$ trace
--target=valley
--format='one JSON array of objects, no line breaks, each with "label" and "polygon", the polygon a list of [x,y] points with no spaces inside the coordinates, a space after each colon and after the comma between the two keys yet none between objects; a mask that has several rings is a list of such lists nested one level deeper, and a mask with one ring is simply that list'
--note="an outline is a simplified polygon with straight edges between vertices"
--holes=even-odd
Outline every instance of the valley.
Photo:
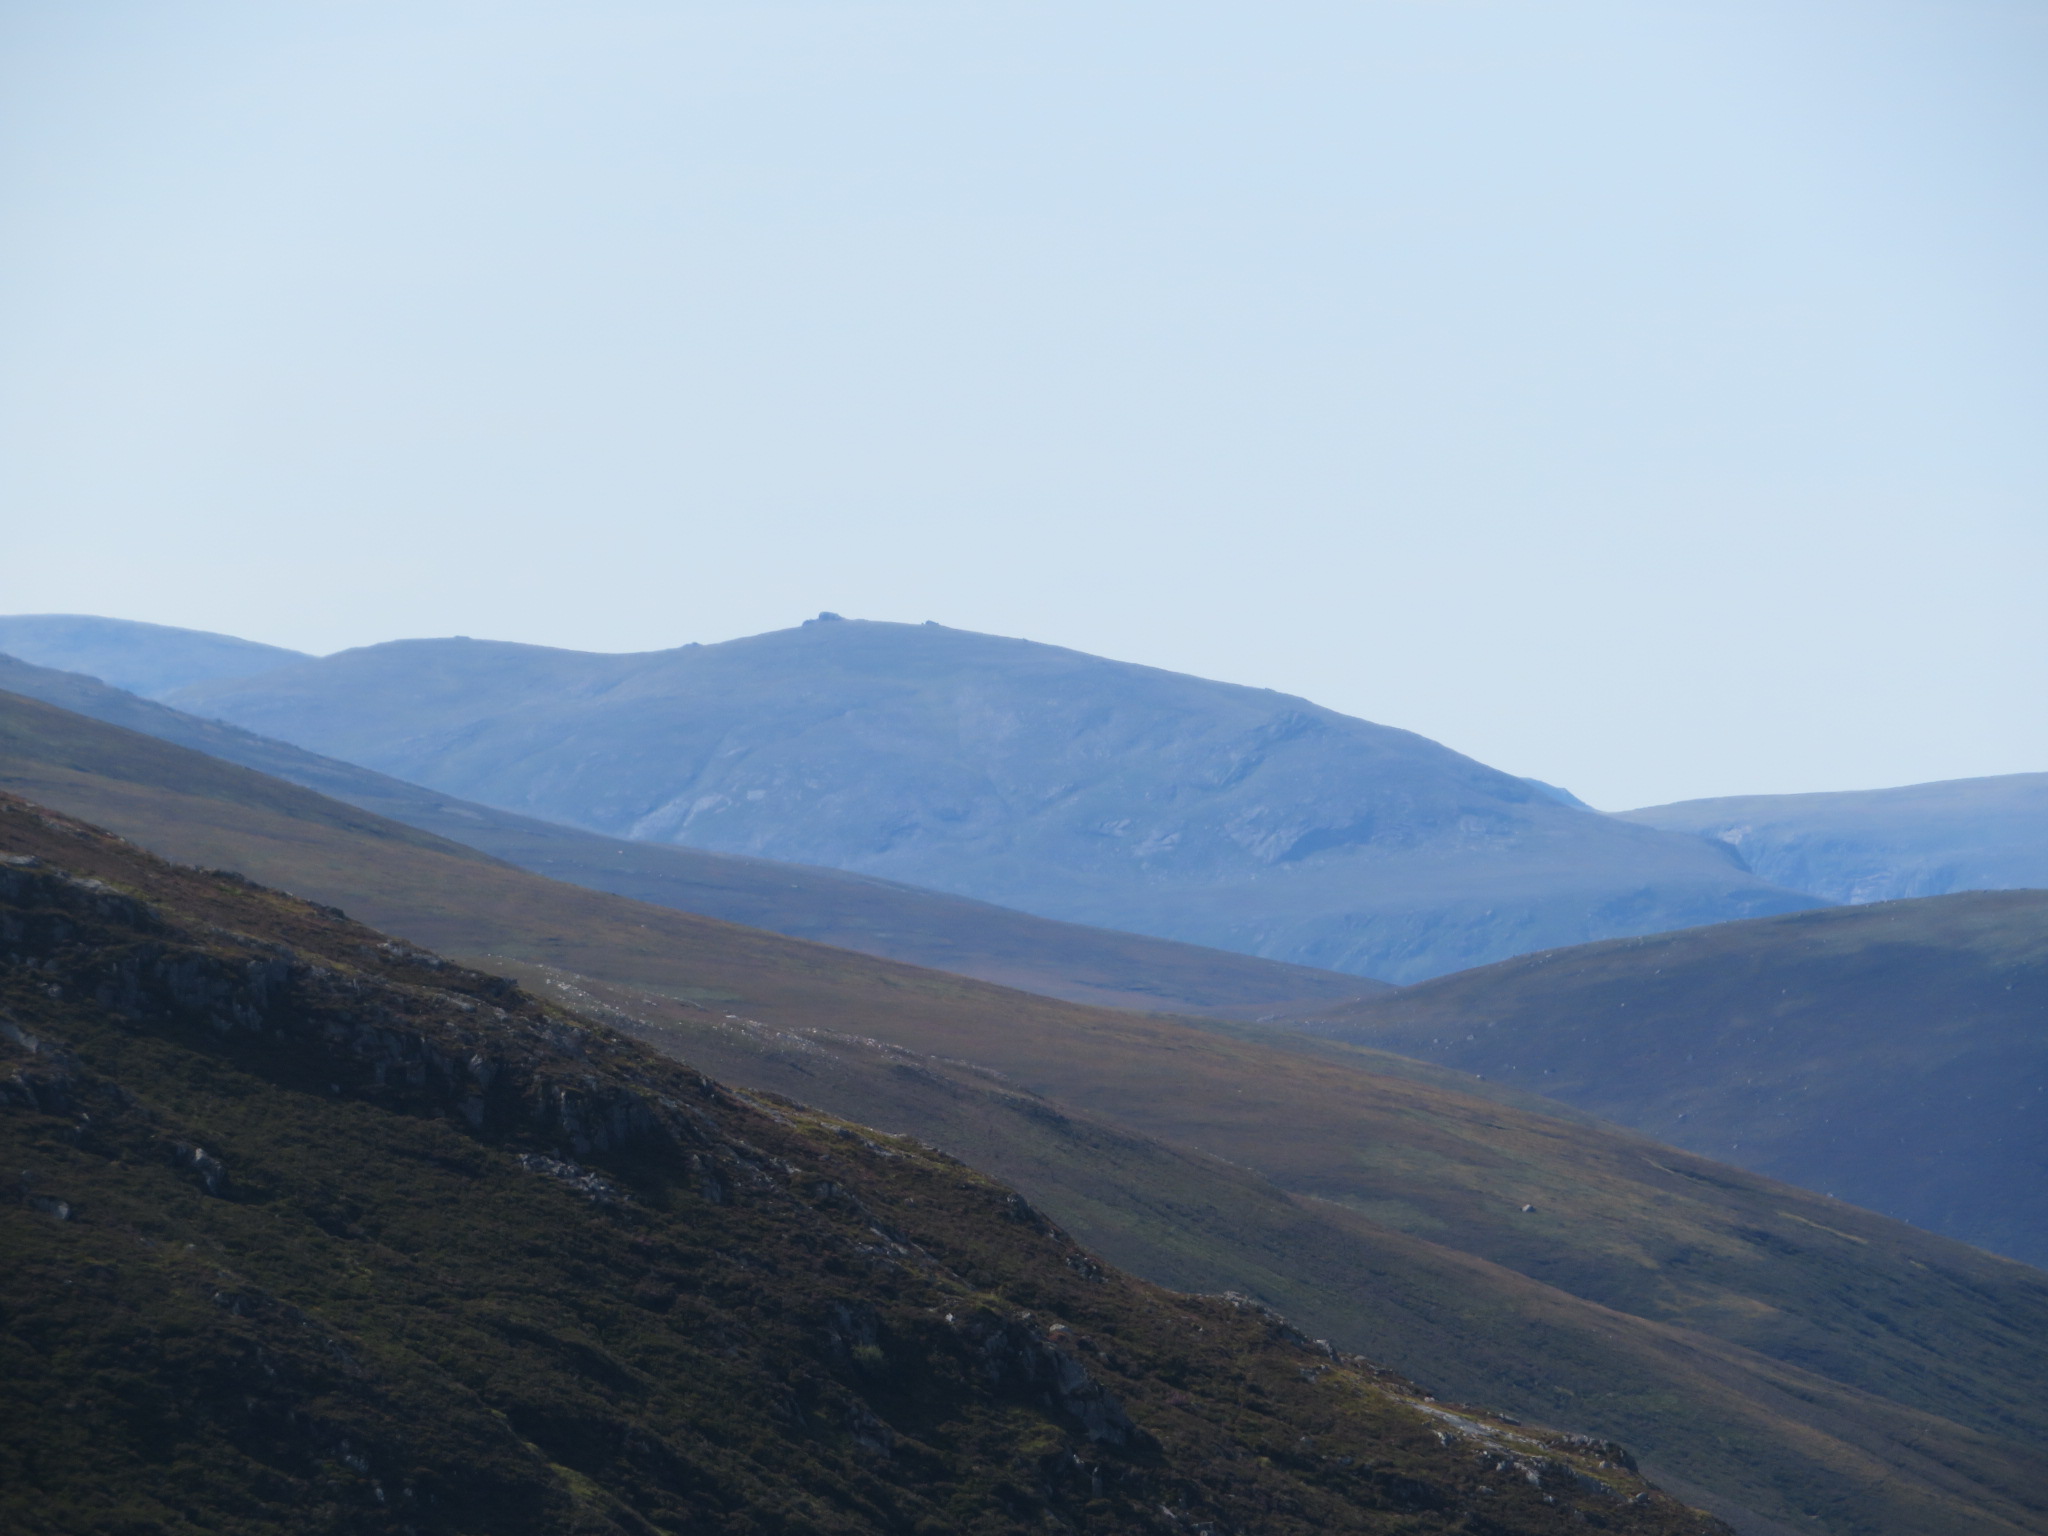
[{"label": "valley", "polygon": [[174,746],[23,700],[9,708],[0,782],[12,791],[113,827],[187,863],[237,868],[424,944],[553,987],[721,1075],[888,1129],[915,1131],[1013,1183],[1103,1257],[1176,1286],[1252,1289],[1302,1323],[1454,1395],[1626,1440],[1670,1486],[1760,1531],[1776,1520],[1824,1530],[2025,1531],[2045,1483],[2032,1449],[2048,1430],[2039,1348],[2048,1331],[2048,1294],[2039,1272],[1735,1170],[1407,1064],[1256,1029],[1078,1007],[544,881],[437,838]]}]

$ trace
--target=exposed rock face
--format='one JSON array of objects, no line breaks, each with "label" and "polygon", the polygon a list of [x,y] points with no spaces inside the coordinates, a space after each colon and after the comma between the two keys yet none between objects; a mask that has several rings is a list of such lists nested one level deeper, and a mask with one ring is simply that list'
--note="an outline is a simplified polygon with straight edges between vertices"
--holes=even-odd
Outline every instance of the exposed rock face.
[{"label": "exposed rock face", "polygon": [[624,657],[470,641],[402,641],[175,694],[178,706],[470,799],[616,835],[859,871],[1063,918],[1401,981],[1554,945],[1813,906],[1755,877],[1718,846],[1593,815],[1426,739],[1265,690],[1231,686],[1036,644],[926,626],[839,621],[717,645]]}]

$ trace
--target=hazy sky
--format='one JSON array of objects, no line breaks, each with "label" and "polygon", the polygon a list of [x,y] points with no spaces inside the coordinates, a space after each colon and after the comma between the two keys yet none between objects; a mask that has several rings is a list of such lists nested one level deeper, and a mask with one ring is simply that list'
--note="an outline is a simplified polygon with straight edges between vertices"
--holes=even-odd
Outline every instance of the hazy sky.
[{"label": "hazy sky", "polygon": [[0,612],[95,612],[226,631],[318,651],[409,635],[461,633],[598,649],[646,649],[784,627],[821,609],[1002,632],[1310,696],[1618,807],[1709,793],[1853,787],[2048,766],[2048,6],[2036,1],[1175,0],[350,3],[19,0],[0,13]]}]

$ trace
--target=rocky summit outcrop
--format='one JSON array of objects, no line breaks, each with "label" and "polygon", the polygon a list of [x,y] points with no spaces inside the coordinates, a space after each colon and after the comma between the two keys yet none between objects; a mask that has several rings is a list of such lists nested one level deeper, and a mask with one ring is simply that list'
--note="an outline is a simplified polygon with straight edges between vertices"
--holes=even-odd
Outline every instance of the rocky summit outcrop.
[{"label": "rocky summit outcrop", "polygon": [[1604,818],[1426,739],[1266,690],[1227,685],[1043,645],[943,628],[838,620],[716,645],[620,657],[469,640],[395,642],[167,694],[177,706],[470,800],[615,835],[862,872],[1060,918],[1401,982],[1539,948],[1809,907],[1816,899],[1768,885],[1715,843]]},{"label": "rocky summit outcrop", "polygon": [[1108,1271],[1017,1195],[927,1147],[720,1084],[487,977],[230,874],[168,866],[89,829],[0,796],[0,1132],[19,1193],[0,1207],[7,1264],[0,1272],[0,1526],[25,1533],[835,1532],[1711,1532],[1721,1527],[1643,1484],[1619,1449],[1432,1402],[1402,1381],[1300,1334],[1246,1298],[1179,1296]]}]

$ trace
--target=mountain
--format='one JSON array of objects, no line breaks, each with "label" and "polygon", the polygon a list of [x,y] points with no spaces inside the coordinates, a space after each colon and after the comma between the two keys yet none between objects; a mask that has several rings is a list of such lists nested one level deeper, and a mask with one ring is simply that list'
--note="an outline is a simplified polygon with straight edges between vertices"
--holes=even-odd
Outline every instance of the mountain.
[{"label": "mountain", "polygon": [[967,896],[1045,916],[1402,982],[1557,944],[1810,907],[1816,900],[1762,882],[1716,844],[1596,816],[1414,734],[1343,716],[1293,697],[1094,658],[1064,649],[943,628],[840,620],[714,645],[635,655],[602,655],[462,639],[394,642],[166,695],[176,706],[466,799],[618,837],[834,867]]},{"label": "mountain", "polygon": [[1725,846],[1748,868],[1765,880],[1836,903],[1860,903],[1974,890],[2048,888],[2048,772],[1946,781],[1872,791],[1732,797],[1691,801],[1623,813],[1625,820],[1660,829],[1693,833]]},{"label": "mountain", "polygon": [[1182,1297],[1108,1271],[1016,1195],[926,1147],[719,1084],[507,985],[236,877],[178,868],[9,798],[0,799],[0,924],[7,946],[0,1128],[21,1194],[5,1206],[7,1369],[0,1373],[0,1509],[11,1532],[813,1532],[1562,1532],[1579,1527],[1706,1536],[1725,1527],[1643,1486],[1622,1449],[1439,1404],[1403,1381],[1297,1333],[1247,1299]]},{"label": "mountain", "polygon": [[82,675],[33,666],[0,654],[0,688],[223,758],[458,842],[539,874],[642,900],[1081,1002],[1250,1018],[1324,1007],[1387,988],[1371,980],[1163,940],[1053,921],[970,900],[835,870],[610,838],[477,805],[139,698]]},{"label": "mountain", "polygon": [[2048,890],[1968,893],[1795,914],[1525,956],[1339,1009],[1302,1026],[1322,1034],[1418,1057],[1542,1093],[1688,1149],[1838,1197],[2044,1267],[2048,1261]]},{"label": "mountain", "polygon": [[160,625],[79,615],[0,615],[0,651],[39,666],[85,674],[148,698],[189,685],[250,676],[310,658],[304,653],[224,635]]},{"label": "mountain", "polygon": [[930,1140],[1008,1183],[1106,1260],[1180,1290],[1248,1292],[1340,1347],[1386,1362],[1438,1393],[1631,1444],[1658,1481],[1758,1536],[1794,1529],[1838,1536],[2016,1536],[2048,1522],[2048,1280],[2039,1271],[1791,1187],[1585,1120],[1555,1104],[1413,1062],[1272,1030],[1087,1008],[750,930],[537,878],[439,838],[206,756],[27,700],[0,699],[0,787],[120,830],[189,865],[233,867],[505,976],[739,1083]]}]

